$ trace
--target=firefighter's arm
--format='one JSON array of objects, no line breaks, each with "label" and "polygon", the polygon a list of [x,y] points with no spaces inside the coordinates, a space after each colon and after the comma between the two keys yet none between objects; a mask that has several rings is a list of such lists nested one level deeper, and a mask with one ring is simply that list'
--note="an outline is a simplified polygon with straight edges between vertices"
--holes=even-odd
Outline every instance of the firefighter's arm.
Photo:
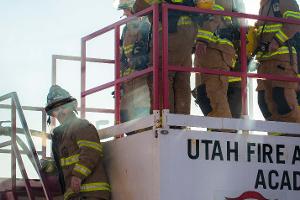
[{"label": "firefighter's arm", "polygon": [[[198,29],[197,38],[197,42],[202,42],[207,44],[212,42],[213,43],[217,41],[215,36],[214,33],[222,24],[222,20],[223,16],[217,15],[212,15],[202,24],[204,25],[200,27],[199,25]],[[212,9],[213,10],[224,11],[224,6],[221,4],[215,4]]]},{"label": "firefighter's arm", "polygon": [[76,163],[73,169],[72,175],[77,177],[83,180],[91,174],[97,164],[99,164],[99,161],[102,155],[102,146],[100,142],[96,128],[91,124],[87,123],[89,122],[84,122],[84,124],[80,126],[76,132],[75,137],[78,146],[80,151],[79,154],[79,159],[78,163]]},{"label": "firefighter's arm", "polygon": [[[296,1],[292,0],[284,0],[286,1],[281,1],[280,10],[284,19],[300,20],[300,16],[299,7]],[[300,31],[300,25],[285,23],[283,23],[283,25],[281,29],[275,34],[274,39],[275,40],[281,45],[283,45],[287,40],[292,38],[293,37],[295,33]]]}]

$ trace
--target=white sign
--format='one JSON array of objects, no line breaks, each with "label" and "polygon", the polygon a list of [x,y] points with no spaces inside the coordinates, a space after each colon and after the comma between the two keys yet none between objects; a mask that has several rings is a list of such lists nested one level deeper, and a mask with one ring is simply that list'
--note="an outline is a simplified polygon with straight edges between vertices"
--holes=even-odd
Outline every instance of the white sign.
[{"label": "white sign", "polygon": [[167,135],[160,135],[160,189],[161,199],[168,200],[251,200],[300,200],[300,138],[255,136],[219,133],[201,133],[194,131],[173,131]]}]

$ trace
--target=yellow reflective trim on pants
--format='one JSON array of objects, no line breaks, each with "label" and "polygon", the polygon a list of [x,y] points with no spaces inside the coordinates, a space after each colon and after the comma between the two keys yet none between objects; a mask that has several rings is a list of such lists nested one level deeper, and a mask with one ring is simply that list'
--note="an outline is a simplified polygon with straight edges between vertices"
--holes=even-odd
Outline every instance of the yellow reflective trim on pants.
[{"label": "yellow reflective trim on pants", "polygon": [[290,11],[289,10],[285,12],[284,11],[283,18],[289,18],[292,17],[290,18],[300,19],[300,12]]},{"label": "yellow reflective trim on pants", "polygon": [[[269,25],[265,25],[264,30],[263,29],[264,33],[269,33],[276,32],[280,31],[283,25],[281,24],[271,24]],[[256,33],[261,34],[263,27],[264,26],[259,26],[258,31],[258,32]]]},{"label": "yellow reflective trim on pants", "polygon": [[224,39],[218,38],[218,39],[217,43],[222,44],[226,44],[231,46],[234,47],[233,43],[230,41],[226,39]]},{"label": "yellow reflective trim on pants", "polygon": [[94,149],[100,152],[102,152],[102,148],[103,148],[101,144],[96,142],[92,142],[87,140],[81,140],[77,141],[78,146],[80,147],[78,148],[82,147],[86,147]]},{"label": "yellow reflective trim on pants", "polygon": [[280,30],[274,35],[281,41],[279,42],[283,43],[289,39],[287,35],[281,30]]},{"label": "yellow reflective trim on pants", "polygon": [[179,26],[187,25],[191,25],[192,23],[192,21],[190,17],[188,16],[181,16],[178,21],[177,24]]},{"label": "yellow reflective trim on pants", "polygon": [[79,154],[75,154],[75,155],[65,158],[64,157],[60,159],[60,164],[62,167],[72,165],[78,162],[79,160]]},{"label": "yellow reflective trim on pants", "polygon": [[230,83],[234,82],[238,82],[241,81],[241,77],[237,77],[229,76],[228,79],[229,84]]},{"label": "yellow reflective trim on pants", "polygon": [[82,165],[77,163],[74,167],[73,170],[85,176],[86,176],[90,175],[91,171],[90,169]]},{"label": "yellow reflective trim on pants", "polygon": [[300,74],[297,74],[297,77],[300,78]]},{"label": "yellow reflective trim on pants", "polygon": [[126,54],[127,55],[132,53],[134,45],[132,44],[128,44],[130,45],[127,45],[123,47],[125,55]]},{"label": "yellow reflective trim on pants", "polygon": [[[278,50],[274,52],[266,52],[268,53],[259,52],[258,51],[257,56],[258,60],[260,58],[269,58],[273,56],[287,54],[291,53],[289,52],[289,48],[287,46],[283,46],[279,48],[278,49]],[[295,54],[297,54],[296,50],[293,46],[292,51],[292,53]]]}]

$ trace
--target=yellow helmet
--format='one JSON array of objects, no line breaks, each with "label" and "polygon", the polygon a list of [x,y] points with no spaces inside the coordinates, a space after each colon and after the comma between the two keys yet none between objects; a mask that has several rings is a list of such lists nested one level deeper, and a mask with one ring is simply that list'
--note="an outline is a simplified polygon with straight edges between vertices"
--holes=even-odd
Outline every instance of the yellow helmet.
[{"label": "yellow helmet", "polygon": [[202,9],[212,9],[215,3],[215,0],[198,0],[196,6],[197,8]]}]

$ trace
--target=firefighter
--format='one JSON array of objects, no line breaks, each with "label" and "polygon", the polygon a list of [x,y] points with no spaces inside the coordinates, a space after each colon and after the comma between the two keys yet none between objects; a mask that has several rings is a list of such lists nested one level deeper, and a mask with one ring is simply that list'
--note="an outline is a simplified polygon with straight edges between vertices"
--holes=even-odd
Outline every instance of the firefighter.
[{"label": "firefighter", "polygon": [[[142,70],[148,67],[149,59],[149,49],[148,44],[149,42],[150,24],[146,17],[139,17],[127,23],[123,30],[121,41],[121,76],[123,77],[127,76],[136,71]],[[149,91],[147,83],[147,76],[142,76],[126,82],[122,85],[121,110],[121,122],[125,122],[131,120],[148,115],[150,112]],[[123,0],[119,2],[118,9],[124,11],[124,15],[128,17],[133,15],[132,11],[132,7],[134,3],[134,0]]]},{"label": "firefighter", "polygon": [[[228,79],[228,88],[227,95],[230,111],[233,118],[240,118],[242,109],[241,90],[241,77],[233,77],[229,76]],[[200,81],[199,74],[196,78],[196,86],[192,92],[193,96],[195,99],[195,103],[197,103],[205,116],[207,116],[212,110],[210,103],[210,99],[207,96],[205,84],[201,84]],[[227,30],[230,35],[232,41],[237,52],[239,52],[240,46],[240,33],[239,35],[240,21],[236,18],[232,18],[232,26]],[[245,12],[245,8],[243,0],[233,0],[233,12]],[[235,67],[230,70],[240,72],[241,69],[240,64],[240,60],[238,57]],[[195,59],[194,63],[199,67],[199,56],[195,55]],[[197,7],[201,8],[212,9],[213,2],[210,7],[200,5]],[[197,1],[200,3],[202,1]]]},{"label": "firefighter", "polygon": [[57,85],[53,85],[50,89],[47,98],[47,105],[45,109],[48,115],[54,117],[59,121],[60,125],[53,130],[54,137],[55,139],[52,146],[54,158],[58,169],[63,175],[63,179],[60,179],[64,195],[64,199],[97,199],[106,200],[110,199],[110,187],[103,165],[103,149],[98,136],[96,128],[86,120],[79,119],[75,114],[77,106],[77,100],[71,96],[68,92]]},{"label": "firefighter", "polygon": [[[196,33],[196,27],[193,21],[193,17],[189,13],[177,11],[173,11],[169,10],[168,27],[168,64],[171,66],[188,67],[192,66],[192,49]],[[186,114],[190,114],[190,103],[191,99],[190,90],[190,73],[182,72],[169,72],[169,103],[170,107],[169,109],[171,113]],[[135,0],[134,11],[138,12],[150,6],[155,3],[160,3],[163,1],[157,0],[152,1],[144,0]],[[165,2],[179,5],[190,6],[194,6],[194,0],[166,0]],[[153,81],[152,76],[149,76],[148,83],[151,94],[153,90]],[[152,66],[152,47],[151,45],[150,54],[150,66]],[[153,100],[151,95],[151,107],[153,104]],[[160,53],[160,62],[161,60],[161,51]],[[148,21],[152,21],[151,17]],[[162,80],[161,76],[159,80]],[[163,85],[160,82],[159,85]],[[161,38],[161,31],[160,36]],[[151,109],[152,112],[152,106]]]},{"label": "firefighter", "polygon": [[[259,63],[258,70],[258,74],[267,74],[288,76],[293,77],[297,77],[297,54],[296,49],[292,46],[292,42],[291,38],[300,30],[299,25],[284,23],[257,21],[256,26],[258,31],[257,42],[258,46],[256,52],[256,57]],[[298,83],[293,82],[269,80],[258,80],[258,85],[257,89],[258,93],[258,103],[266,120],[300,123],[300,114],[296,95],[296,91],[298,87]],[[280,17],[287,19],[300,20],[300,15],[299,8],[296,1],[292,0],[261,0],[259,15],[263,16]]]},{"label": "firefighter", "polygon": [[[210,15],[204,23],[199,27],[197,36],[195,58],[195,67],[205,68],[217,70],[229,71],[234,68],[236,60],[236,51],[233,42],[234,39],[232,19],[228,16],[224,16]],[[201,73],[202,74],[196,74],[196,88],[200,107],[205,115],[212,117],[218,117],[231,118],[232,116],[229,105],[227,96],[228,90],[228,77],[223,75],[213,75]],[[211,9],[225,11],[233,11],[233,0],[216,0]]]}]

